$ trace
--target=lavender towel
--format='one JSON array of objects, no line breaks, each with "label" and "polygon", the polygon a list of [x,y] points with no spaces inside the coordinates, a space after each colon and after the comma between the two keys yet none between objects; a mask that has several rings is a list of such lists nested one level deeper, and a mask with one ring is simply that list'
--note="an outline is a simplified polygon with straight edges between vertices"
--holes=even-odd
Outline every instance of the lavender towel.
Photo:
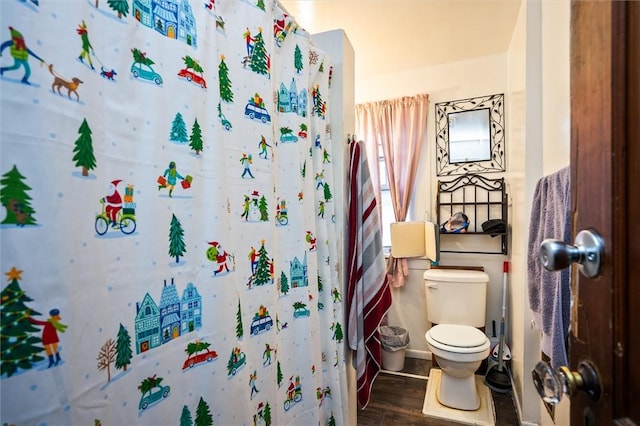
[{"label": "lavender towel", "polygon": [[544,268],[539,258],[540,245],[544,239],[552,238],[571,243],[570,210],[570,170],[568,166],[539,180],[534,193],[530,224],[527,263],[529,305],[533,313],[535,324],[542,334],[541,349],[550,359],[553,368],[563,365],[568,365],[566,343],[569,330],[571,297],[570,276],[570,269],[566,268],[560,271],[549,271]]}]

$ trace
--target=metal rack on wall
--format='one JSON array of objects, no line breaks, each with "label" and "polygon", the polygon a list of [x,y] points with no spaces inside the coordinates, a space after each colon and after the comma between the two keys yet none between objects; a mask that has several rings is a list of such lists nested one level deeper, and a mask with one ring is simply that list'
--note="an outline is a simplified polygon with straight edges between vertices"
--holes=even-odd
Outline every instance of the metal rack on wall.
[{"label": "metal rack on wall", "polygon": [[[440,252],[459,253],[492,254],[499,254],[506,255],[508,251],[508,203],[504,178],[490,179],[478,174],[466,174],[449,181],[438,180],[436,205],[438,225],[441,225],[456,212],[462,212],[467,216],[470,223],[465,233],[440,233],[440,239],[453,235],[466,237],[473,235],[489,236],[495,238],[500,238],[499,248],[495,250],[482,251],[454,250],[446,250],[441,248]],[[481,224],[491,219],[499,219],[505,223],[504,232],[484,232]]]}]

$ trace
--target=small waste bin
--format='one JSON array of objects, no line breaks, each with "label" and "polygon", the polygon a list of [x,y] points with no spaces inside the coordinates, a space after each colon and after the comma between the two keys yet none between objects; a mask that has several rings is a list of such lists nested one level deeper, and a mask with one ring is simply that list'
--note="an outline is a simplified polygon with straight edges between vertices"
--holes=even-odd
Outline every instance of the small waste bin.
[{"label": "small waste bin", "polygon": [[404,369],[405,353],[410,340],[407,330],[396,326],[381,326],[380,330],[382,349],[382,369],[390,371],[400,371]]}]

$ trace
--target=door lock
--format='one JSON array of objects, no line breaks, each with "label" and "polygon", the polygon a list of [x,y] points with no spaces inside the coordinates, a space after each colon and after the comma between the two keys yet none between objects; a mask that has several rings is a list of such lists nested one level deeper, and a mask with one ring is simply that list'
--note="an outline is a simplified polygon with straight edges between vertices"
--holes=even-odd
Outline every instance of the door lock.
[{"label": "door lock", "polygon": [[578,366],[578,371],[571,371],[567,366],[560,366],[556,372],[547,362],[539,361],[532,372],[532,376],[534,384],[541,398],[546,402],[553,405],[557,404],[561,401],[563,393],[572,398],[580,389],[590,396],[593,401],[599,401],[601,394],[601,386],[599,376],[596,369],[590,361],[581,361]]},{"label": "door lock", "polygon": [[566,244],[562,241],[555,239],[547,239],[542,242],[540,249],[540,260],[542,264],[547,270],[554,271],[563,269],[575,262],[579,264],[579,269],[582,274],[588,278],[592,278],[599,275],[603,258],[604,250],[604,243],[602,238],[595,230],[589,229],[580,231],[577,235],[575,241],[575,245]]}]

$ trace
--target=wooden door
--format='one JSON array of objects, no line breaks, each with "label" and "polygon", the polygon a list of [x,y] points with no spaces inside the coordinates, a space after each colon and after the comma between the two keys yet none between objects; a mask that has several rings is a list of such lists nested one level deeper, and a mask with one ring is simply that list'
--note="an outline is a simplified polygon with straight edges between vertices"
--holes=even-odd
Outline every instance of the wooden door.
[{"label": "wooden door", "polygon": [[571,425],[640,424],[640,280],[640,64],[640,2],[573,0],[571,8],[571,167],[573,214],[573,236],[582,229],[595,228],[604,239],[605,251],[601,275],[592,279],[586,278],[573,269],[573,296],[572,329],[569,339],[570,368],[574,371],[580,361],[589,360],[597,367],[602,383],[602,394],[599,401],[594,401],[583,391],[571,398]]}]

